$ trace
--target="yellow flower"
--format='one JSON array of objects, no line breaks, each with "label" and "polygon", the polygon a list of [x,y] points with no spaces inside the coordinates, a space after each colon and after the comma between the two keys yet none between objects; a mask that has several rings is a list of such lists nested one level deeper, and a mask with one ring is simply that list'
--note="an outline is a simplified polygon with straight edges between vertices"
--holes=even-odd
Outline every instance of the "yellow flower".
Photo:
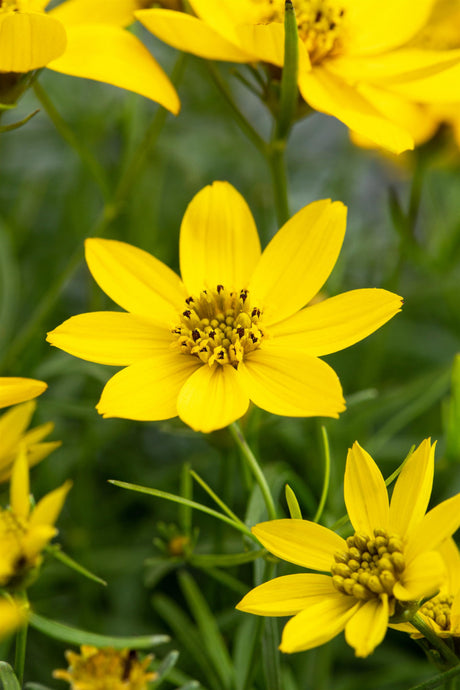
[{"label": "yellow flower", "polygon": [[[403,128],[394,117],[394,111],[404,113],[404,119],[418,121],[420,114],[410,101],[430,102],[441,95],[446,100],[451,100],[452,90],[459,91],[458,82],[451,77],[441,90],[437,85],[437,75],[459,61],[460,53],[456,51],[436,51],[410,46],[411,39],[427,25],[433,0],[392,0],[385,2],[378,0],[294,0],[299,33],[299,52],[300,56],[298,84],[302,97],[314,109],[337,117],[353,131],[396,153],[413,147],[413,141],[407,128]],[[166,9],[149,9],[136,11],[136,16],[150,31],[170,45],[206,58],[245,63],[260,61],[282,66],[284,59],[284,0],[189,0],[196,17]],[[430,88],[421,89],[420,83],[425,75],[431,75]],[[406,86],[416,92],[416,98],[406,90]]]},{"label": "yellow flower", "polygon": [[29,466],[33,466],[49,455],[55,449],[61,445],[61,441],[53,442],[41,442],[54,428],[54,424],[50,422],[30,430],[26,431],[36,407],[34,400],[13,407],[0,417],[0,482],[6,481],[10,477],[12,467],[21,447],[24,447]]},{"label": "yellow flower", "polygon": [[29,492],[29,472],[25,450],[21,448],[13,468],[10,486],[10,507],[6,509],[0,509],[0,587],[11,588],[27,586],[32,579],[42,560],[41,551],[56,534],[57,530],[54,525],[62,508],[66,496],[71,486],[71,482],[67,481],[59,488],[49,493],[31,510]]},{"label": "yellow flower", "polygon": [[288,653],[310,649],[326,642],[344,630],[346,639],[360,658],[369,655],[383,639],[391,616],[402,608],[415,607],[422,598],[432,596],[439,588],[444,578],[444,564],[436,548],[460,526],[460,494],[443,502],[425,514],[431,494],[434,465],[434,447],[425,439],[406,462],[396,483],[389,503],[384,480],[375,462],[356,442],[348,454],[344,484],[345,501],[354,534],[345,539],[323,526],[304,520],[276,520],[259,524],[252,531],[264,546],[278,557],[301,566],[330,574],[297,574],[280,577],[261,585],[248,593],[237,606],[240,610],[264,616],[294,616],[285,626],[280,649]]},{"label": "yellow flower", "polygon": [[27,621],[27,611],[24,605],[14,599],[1,598],[0,601],[0,639],[2,639],[21,627]]},{"label": "yellow flower", "polygon": [[155,680],[158,674],[146,671],[153,657],[149,655],[143,661],[139,661],[135,652],[130,650],[119,651],[111,648],[100,649],[87,645],[82,645],[80,655],[70,651],[66,651],[66,657],[69,664],[68,670],[57,670],[53,672],[53,677],[67,681],[71,686],[71,690],[148,690],[149,683]]},{"label": "yellow flower", "polygon": [[142,1],[136,0],[68,0],[45,14],[49,0],[3,0],[0,4],[0,72],[25,73],[45,66],[55,71],[105,82],[133,91],[160,103],[175,114],[179,109],[179,101],[175,90],[164,72],[141,42],[124,28],[134,21],[134,10],[142,6]]},{"label": "yellow flower", "polygon": [[47,383],[33,379],[14,377],[0,377],[0,408],[23,402],[34,398],[42,394],[47,389]]},{"label": "yellow flower", "polygon": [[241,195],[228,183],[216,182],[200,191],[188,206],[182,222],[180,238],[180,261],[182,281],[171,269],[144,251],[119,241],[92,239],[86,241],[86,261],[98,285],[127,312],[96,312],[73,317],[47,335],[50,343],[76,356],[100,363],[126,367],[108,382],[96,409],[104,416],[144,420],[161,420],[178,416],[194,429],[207,432],[226,426],[245,414],[250,400],[271,413],[292,416],[337,416],[344,408],[341,387],[335,372],[317,357],[342,349],[369,335],[400,310],[401,298],[389,292],[376,289],[351,291],[303,309],[325,282],[337,259],[343,241],[347,210],[340,202],[318,201],[300,210],[279,231],[262,254],[253,215]]}]

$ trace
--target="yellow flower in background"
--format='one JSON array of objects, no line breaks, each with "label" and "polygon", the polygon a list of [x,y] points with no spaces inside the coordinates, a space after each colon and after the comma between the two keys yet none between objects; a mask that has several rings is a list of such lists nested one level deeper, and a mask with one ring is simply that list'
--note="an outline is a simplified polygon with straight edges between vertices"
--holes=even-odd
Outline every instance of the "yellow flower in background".
[{"label": "yellow flower in background", "polygon": [[42,394],[47,389],[47,383],[33,379],[17,377],[0,377],[0,408],[6,407],[32,399]]},{"label": "yellow flower in background", "polygon": [[55,425],[51,422],[39,426],[33,429],[27,430],[36,407],[35,401],[30,401],[11,408],[0,417],[0,482],[6,481],[10,477],[12,467],[21,447],[25,450],[29,467],[38,463],[61,445],[61,441],[47,442],[42,440],[53,431]]},{"label": "yellow flower in background", "polygon": [[[312,108],[338,118],[354,132],[396,153],[413,148],[412,129],[422,116],[413,101],[430,102],[439,98],[451,100],[453,91],[460,93],[459,81],[449,77],[440,88],[436,77],[460,61],[460,51],[441,51],[412,46],[411,41],[421,30],[430,28],[428,22],[434,0],[294,0],[299,34],[299,71],[298,84],[302,97]],[[166,9],[146,9],[135,12],[136,17],[155,35],[172,46],[205,58],[244,63],[265,62],[281,67],[284,61],[284,0],[189,0],[195,16]],[[421,89],[420,83],[426,75],[430,77],[430,83]],[[401,125],[394,112],[403,114]]]},{"label": "yellow flower in background", "polygon": [[14,599],[1,598],[0,601],[0,640],[12,633],[26,623],[27,619],[27,610],[24,605]]},{"label": "yellow flower in background", "polygon": [[379,469],[368,453],[356,442],[348,453],[344,484],[345,502],[354,533],[345,540],[334,532],[313,522],[293,519],[268,521],[255,526],[252,531],[269,551],[283,560],[328,574],[295,574],[276,578],[250,591],[236,607],[241,610],[263,616],[295,616],[285,625],[280,649],[288,653],[310,649],[327,642],[344,630],[346,639],[359,657],[367,657],[383,639],[392,615],[417,604],[422,599],[434,595],[443,582],[445,571],[443,560],[437,550],[441,543],[453,534],[460,525],[460,493],[443,502],[425,514],[431,494],[434,466],[434,447],[426,439],[407,460],[396,482],[390,504],[384,480]]},{"label": "yellow flower in background", "polygon": [[13,468],[10,486],[10,508],[0,509],[0,587],[7,588],[24,587],[31,581],[42,560],[41,552],[51,539],[58,533],[54,525],[61,511],[66,496],[71,486],[71,482],[67,481],[60,487],[48,494],[31,510],[29,491],[29,471],[25,449],[21,448]]},{"label": "yellow flower in background", "polygon": [[342,203],[320,200],[305,207],[285,223],[261,255],[258,233],[251,212],[241,195],[228,183],[216,182],[200,191],[188,206],[182,222],[180,237],[180,262],[182,281],[171,269],[145,251],[119,241],[92,239],[86,241],[86,260],[96,282],[126,312],[99,312],[76,315],[48,334],[48,342],[76,356],[99,363],[126,367],[108,382],[96,407],[103,416],[155,421],[178,416],[194,429],[207,432],[226,426],[245,414],[250,400],[271,413],[290,416],[337,416],[345,408],[340,383],[334,371],[317,357],[343,349],[372,333],[400,310],[401,298],[382,289],[354,290],[302,309],[322,287],[338,257],[345,233],[346,209]]},{"label": "yellow flower in background", "polygon": [[156,679],[157,673],[146,671],[154,656],[149,655],[141,661],[137,658],[136,652],[131,650],[116,650],[112,648],[99,649],[88,645],[81,645],[81,655],[71,651],[65,653],[69,666],[68,670],[57,670],[53,672],[53,677],[67,681],[70,685],[72,690],[148,690],[149,684]]},{"label": "yellow flower in background", "polygon": [[165,73],[139,39],[124,28],[135,21],[134,11],[143,5],[139,0],[67,0],[46,14],[45,10],[50,0],[3,0],[0,4],[0,72],[24,73],[43,67],[69,75],[97,80],[136,92],[159,103],[177,115],[180,106],[177,94]]}]

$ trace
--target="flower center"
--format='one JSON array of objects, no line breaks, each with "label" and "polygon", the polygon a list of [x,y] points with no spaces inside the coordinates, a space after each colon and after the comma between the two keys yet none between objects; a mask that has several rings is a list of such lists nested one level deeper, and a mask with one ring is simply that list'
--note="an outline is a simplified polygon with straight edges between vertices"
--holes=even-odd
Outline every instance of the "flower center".
[{"label": "flower center", "polygon": [[21,8],[21,3],[17,0],[0,0],[0,13],[12,12],[19,11]]},{"label": "flower center", "polygon": [[[327,57],[338,53],[340,49],[340,39],[345,11],[332,0],[293,0],[300,37],[304,42],[312,64],[318,64]],[[284,21],[284,14],[285,0],[251,0],[258,6],[260,13],[260,23],[279,22]]]},{"label": "flower center", "polygon": [[34,564],[29,561],[24,553],[23,544],[23,540],[26,530],[17,517],[11,510],[0,510],[0,541],[2,545],[2,556],[5,561],[8,561],[8,567],[5,567],[0,577],[0,586],[10,586],[23,578],[26,573]]},{"label": "flower center", "polygon": [[334,556],[335,561],[331,567],[333,583],[337,590],[361,600],[375,598],[384,593],[391,596],[394,587],[405,567],[405,560],[403,554],[403,543],[400,537],[394,534],[388,534],[385,530],[375,529],[373,538],[361,533],[357,533],[347,538],[348,551],[337,552]]},{"label": "flower center", "polygon": [[223,285],[218,285],[215,291],[203,290],[198,297],[190,297],[186,299],[186,308],[180,317],[180,324],[172,331],[177,337],[177,342],[182,353],[196,356],[211,367],[214,363],[222,365],[229,364],[237,368],[245,355],[259,347],[264,335],[258,323],[262,312],[255,306],[251,306],[248,289],[238,292],[226,290]]},{"label": "flower center", "polygon": [[428,601],[421,607],[420,612],[437,623],[442,630],[449,630],[451,622],[451,609],[453,601],[453,595],[439,594]]}]

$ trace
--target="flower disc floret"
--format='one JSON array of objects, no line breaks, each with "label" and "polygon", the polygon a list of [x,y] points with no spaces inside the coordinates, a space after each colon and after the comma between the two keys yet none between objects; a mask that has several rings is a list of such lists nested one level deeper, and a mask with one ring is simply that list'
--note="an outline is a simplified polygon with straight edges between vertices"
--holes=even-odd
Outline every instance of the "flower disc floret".
[{"label": "flower disc floret", "polygon": [[442,631],[449,631],[451,626],[451,612],[454,596],[449,594],[439,594],[428,601],[421,607],[420,612],[428,618],[432,620],[440,627]]}]

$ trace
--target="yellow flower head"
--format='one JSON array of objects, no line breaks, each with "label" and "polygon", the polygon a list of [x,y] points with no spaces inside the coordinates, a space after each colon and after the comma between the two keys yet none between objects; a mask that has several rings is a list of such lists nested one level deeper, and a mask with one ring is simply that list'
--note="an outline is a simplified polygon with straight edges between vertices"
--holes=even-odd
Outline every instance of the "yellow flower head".
[{"label": "yellow flower head", "polygon": [[135,21],[134,12],[144,4],[139,0],[66,0],[48,13],[44,12],[50,0],[0,0],[0,73],[25,73],[45,66],[55,71],[74,76],[87,78],[108,83],[133,91],[162,104],[176,115],[180,106],[177,93],[166,75],[139,39],[124,28]]},{"label": "yellow flower head", "polygon": [[31,510],[29,492],[29,472],[25,449],[21,448],[13,468],[10,489],[10,507],[6,509],[0,509],[0,587],[8,588],[25,587],[33,577],[42,560],[41,551],[58,531],[54,526],[62,507],[66,496],[71,486],[71,482],[67,481],[59,488],[49,493]]},{"label": "yellow flower head", "polygon": [[66,651],[66,657],[69,664],[68,670],[54,670],[53,677],[67,681],[71,686],[71,690],[148,690],[148,683],[154,681],[158,675],[154,672],[146,672],[153,657],[149,655],[143,661],[139,661],[135,652],[130,650],[119,651],[111,648],[99,649],[84,644],[81,648],[81,654],[77,654],[71,651]]},{"label": "yellow flower head", "polygon": [[0,416],[0,482],[6,481],[11,475],[12,467],[21,447],[23,448],[26,454],[29,466],[33,466],[49,455],[52,451],[61,445],[61,441],[53,442],[41,442],[54,428],[54,424],[50,422],[30,430],[27,430],[36,407],[35,400],[15,406]]},{"label": "yellow flower head", "polygon": [[302,309],[314,297],[328,277],[338,257],[345,232],[346,209],[340,202],[318,201],[302,209],[283,226],[262,254],[253,215],[241,195],[228,183],[218,182],[201,190],[187,207],[180,231],[180,260],[182,280],[168,267],[146,252],[119,241],[91,239],[86,242],[86,259],[93,276],[104,291],[127,312],[96,312],[73,317],[47,335],[50,343],[74,355],[90,361],[126,367],[108,382],[96,409],[104,416],[144,420],[164,420],[177,415],[194,429],[208,432],[225,426],[244,415],[250,401],[274,414],[293,416],[336,416],[345,408],[340,383],[334,371],[317,356],[340,350],[366,337],[399,311],[402,298],[381,289],[355,290]]},{"label": "yellow flower head", "polygon": [[[297,18],[299,42],[299,69],[298,84],[302,97],[313,108],[338,118],[354,132],[395,153],[414,147],[411,130],[423,127],[424,113],[414,102],[452,101],[452,92],[459,93],[458,78],[450,74],[450,68],[460,61],[460,51],[430,50],[423,46],[412,47],[411,41],[422,29],[428,27],[433,0],[293,0]],[[284,0],[189,0],[195,16],[166,9],[147,9],[136,11],[136,16],[151,32],[174,47],[206,58],[245,63],[264,62],[281,67],[284,62]]]},{"label": "yellow flower head", "polygon": [[47,389],[47,384],[41,381],[26,378],[10,377],[0,377],[0,408],[30,400],[42,394]]},{"label": "yellow flower head", "polygon": [[356,442],[348,454],[344,484],[345,502],[354,533],[345,540],[334,532],[320,525],[304,520],[276,520],[259,524],[252,531],[264,546],[278,557],[301,566],[329,574],[295,574],[274,579],[250,591],[236,607],[241,610],[260,615],[275,616],[295,615],[284,628],[280,650],[288,653],[310,649],[326,642],[344,630],[346,639],[360,657],[368,656],[383,639],[391,616],[416,606],[421,599],[432,596],[442,584],[445,572],[443,561],[437,550],[440,544],[454,533],[460,525],[460,494],[443,502],[425,514],[431,494],[434,465],[434,447],[425,439],[405,464],[395,485],[390,503],[383,477],[374,461]]}]

